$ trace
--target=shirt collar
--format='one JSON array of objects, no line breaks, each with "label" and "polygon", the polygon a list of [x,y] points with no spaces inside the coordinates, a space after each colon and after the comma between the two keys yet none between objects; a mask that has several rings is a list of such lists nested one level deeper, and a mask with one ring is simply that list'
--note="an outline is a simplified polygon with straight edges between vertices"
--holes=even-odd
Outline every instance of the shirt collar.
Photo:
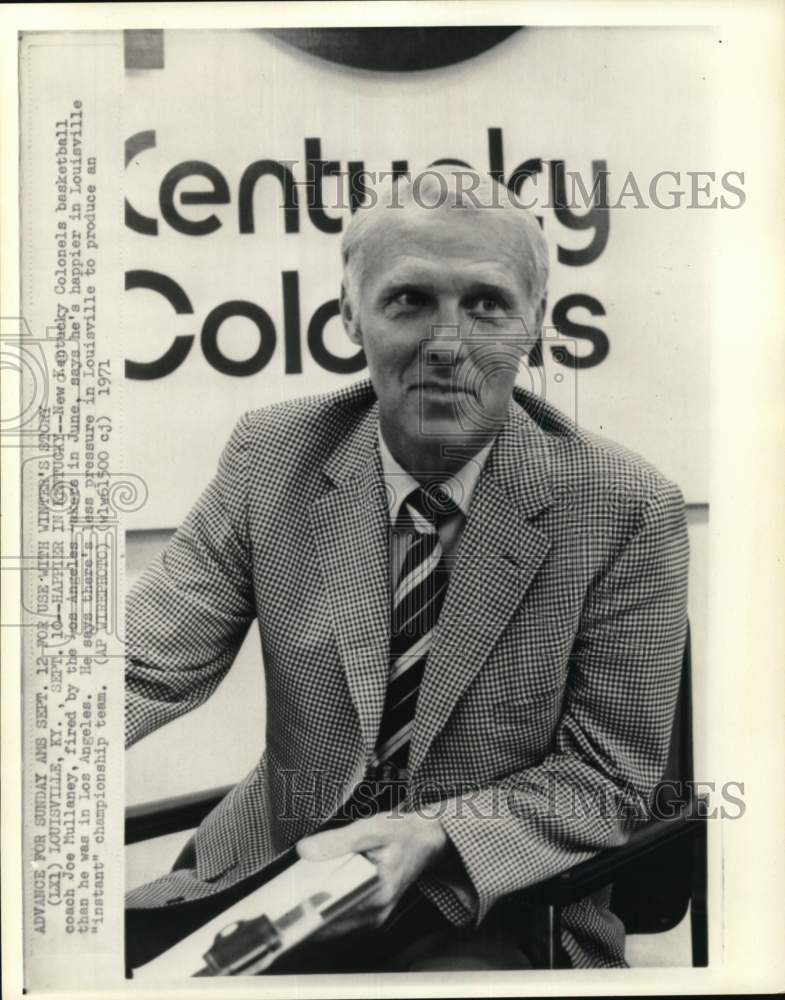
[{"label": "shirt collar", "polygon": [[[379,426],[378,438],[383,474],[387,491],[390,523],[394,525],[397,520],[401,505],[409,494],[420,485],[396,460],[389,450]],[[456,473],[441,484],[460,508],[465,517],[468,513],[472,496],[481,472],[494,442],[492,440],[463,465]]]}]

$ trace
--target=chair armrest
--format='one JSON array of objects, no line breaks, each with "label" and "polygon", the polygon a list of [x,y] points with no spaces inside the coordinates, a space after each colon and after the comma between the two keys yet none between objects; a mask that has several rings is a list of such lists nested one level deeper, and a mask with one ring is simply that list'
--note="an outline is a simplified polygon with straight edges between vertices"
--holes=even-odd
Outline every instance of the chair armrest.
[{"label": "chair armrest", "polygon": [[669,843],[695,835],[705,822],[705,816],[695,811],[694,803],[684,807],[678,815],[673,818],[655,820],[634,831],[625,844],[602,851],[593,857],[553,877],[525,888],[511,895],[524,903],[538,903],[547,905],[564,906],[577,901],[612,882],[647,855]]},{"label": "chair armrest", "polygon": [[157,800],[128,807],[125,813],[125,841],[127,845],[194,828],[233,789],[233,784],[219,787],[162,800]]}]

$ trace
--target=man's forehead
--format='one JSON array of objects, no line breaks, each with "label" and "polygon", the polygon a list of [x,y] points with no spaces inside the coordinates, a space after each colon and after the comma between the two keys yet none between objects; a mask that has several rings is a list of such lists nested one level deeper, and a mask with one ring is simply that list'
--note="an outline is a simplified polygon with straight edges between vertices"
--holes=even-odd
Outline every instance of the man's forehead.
[{"label": "man's forehead", "polygon": [[467,278],[519,285],[523,279],[524,261],[527,250],[525,236],[520,232],[511,232],[510,225],[503,225],[497,213],[456,209],[432,212],[408,209],[389,209],[368,236],[363,255],[363,277],[374,281],[415,280],[429,274],[435,278],[451,270],[459,269],[466,273]]},{"label": "man's forehead", "polygon": [[489,237],[505,235],[509,239],[511,230],[515,230],[520,241],[525,241],[522,228],[512,223],[509,209],[488,206],[475,208],[471,207],[441,206],[437,208],[430,208],[409,202],[404,205],[391,205],[379,209],[374,220],[374,236],[389,240],[405,237],[420,237],[424,239],[441,240],[481,233]]},{"label": "man's forehead", "polygon": [[518,286],[521,282],[520,270],[512,264],[491,256],[466,260],[459,254],[435,255],[427,253],[421,254],[402,247],[400,254],[392,250],[385,256],[383,268],[370,268],[366,276],[376,285],[388,286],[405,284],[420,285],[436,284],[446,278],[459,281],[462,285],[483,285]]}]

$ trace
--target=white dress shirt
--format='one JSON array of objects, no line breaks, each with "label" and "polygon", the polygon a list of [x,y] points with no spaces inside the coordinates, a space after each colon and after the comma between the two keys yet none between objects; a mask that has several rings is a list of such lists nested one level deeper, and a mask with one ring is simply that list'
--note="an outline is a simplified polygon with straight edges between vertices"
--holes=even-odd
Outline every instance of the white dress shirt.
[{"label": "white dress shirt", "polygon": [[[459,512],[443,520],[438,527],[439,539],[445,559],[445,567],[449,573],[456,559],[459,540],[468,514],[473,493],[485,462],[494,442],[491,441],[473,456],[453,475],[439,484],[459,508]],[[380,427],[379,432],[379,446],[384,478],[388,496],[390,529],[390,562],[391,586],[394,591],[411,539],[409,530],[398,526],[398,518],[401,506],[411,491],[422,485],[396,461],[385,442]]]}]

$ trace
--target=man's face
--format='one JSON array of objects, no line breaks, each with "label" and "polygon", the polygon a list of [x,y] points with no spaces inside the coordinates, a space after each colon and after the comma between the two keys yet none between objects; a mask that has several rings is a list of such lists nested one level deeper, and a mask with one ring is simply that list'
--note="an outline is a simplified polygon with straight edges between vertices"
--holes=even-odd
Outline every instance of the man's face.
[{"label": "man's face", "polygon": [[522,238],[514,238],[493,210],[428,210],[411,208],[389,211],[389,225],[378,225],[366,239],[352,302],[344,302],[344,320],[350,337],[364,348],[386,438],[397,438],[401,444],[464,444],[493,434],[504,420],[522,355],[533,345],[542,322],[542,305],[531,300],[521,258],[526,249]]}]

